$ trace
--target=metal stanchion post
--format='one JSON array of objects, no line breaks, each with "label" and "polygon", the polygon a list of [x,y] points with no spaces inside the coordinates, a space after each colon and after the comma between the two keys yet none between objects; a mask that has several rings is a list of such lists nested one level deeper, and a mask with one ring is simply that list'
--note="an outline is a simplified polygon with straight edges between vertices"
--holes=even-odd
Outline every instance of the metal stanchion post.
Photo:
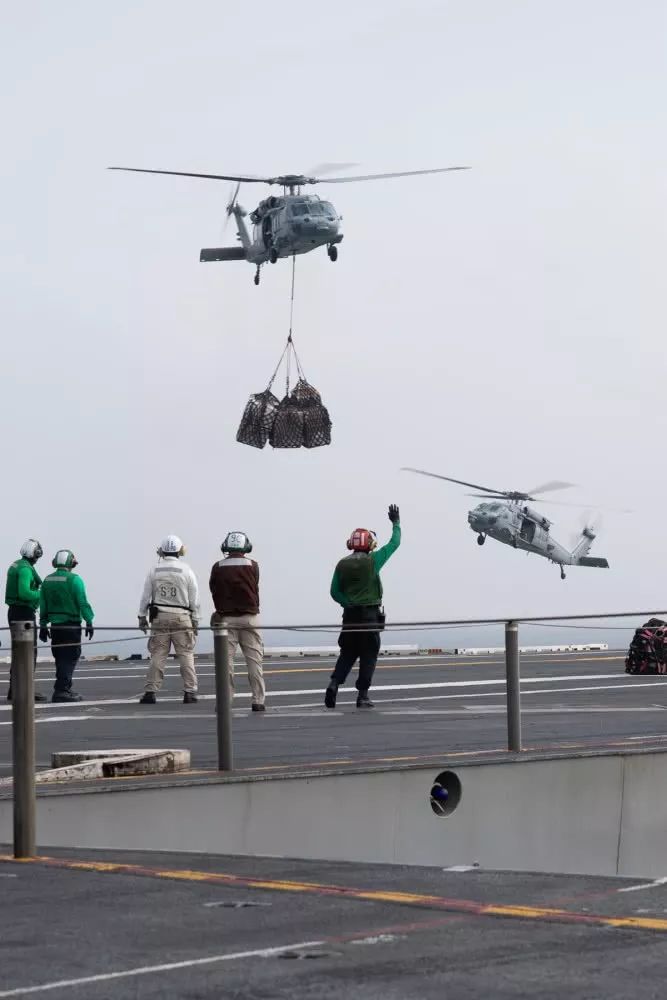
[{"label": "metal stanchion post", "polygon": [[521,728],[520,679],[520,664],[518,630],[518,623],[514,621],[507,621],[505,627],[506,683],[507,713],[508,747],[509,751],[521,751],[522,747]]},{"label": "metal stanchion post", "polygon": [[36,853],[36,822],[34,686],[34,660],[35,624],[28,620],[11,623],[12,653],[11,664],[12,686],[12,717],[14,854],[16,858],[34,857]]},{"label": "metal stanchion post", "polygon": [[224,622],[219,626],[214,626],[214,650],[217,726],[218,768],[222,771],[229,771],[233,769],[232,725],[232,701],[231,672],[233,667],[230,661],[229,651],[228,630],[227,626]]}]

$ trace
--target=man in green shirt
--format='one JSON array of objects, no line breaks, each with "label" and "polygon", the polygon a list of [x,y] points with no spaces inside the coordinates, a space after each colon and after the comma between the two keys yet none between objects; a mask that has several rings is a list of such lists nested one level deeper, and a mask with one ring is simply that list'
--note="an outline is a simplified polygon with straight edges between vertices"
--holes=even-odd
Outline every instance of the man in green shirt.
[{"label": "man in green shirt", "polygon": [[378,550],[375,534],[365,529],[355,529],[346,545],[353,553],[338,563],[333,576],[330,593],[333,599],[343,607],[343,627],[338,642],[341,651],[325,694],[325,707],[334,709],[339,685],[344,683],[355,663],[359,658],[359,673],[356,685],[358,691],[357,708],[374,708],[368,694],[380,649],[380,632],[384,623],[382,604],[383,589],[379,574],[383,566],[400,545],[401,535],[399,507],[392,505],[389,509],[389,518],[393,526],[391,540]]},{"label": "man in green shirt", "polygon": [[81,620],[86,621],[85,634],[88,639],[92,639],[94,632],[93,624],[94,612],[87,599],[84,583],[80,576],[72,572],[78,561],[70,550],[58,550],[52,562],[55,572],[46,577],[42,585],[40,597],[40,640],[45,643],[51,637],[51,646],[56,666],[56,679],[51,702],[79,702],[83,698],[72,689],[72,677],[81,654]]},{"label": "man in green shirt", "polygon": [[[8,622],[23,621],[36,622],[36,613],[39,603],[41,580],[35,568],[35,564],[44,553],[38,540],[26,539],[20,550],[21,558],[12,563],[7,572],[5,598],[8,609]],[[6,701],[12,701],[12,676],[10,667],[10,680]],[[48,699],[40,692],[35,692],[35,702],[44,702]],[[36,665],[37,651],[37,638],[35,633],[34,650],[34,659]]]}]

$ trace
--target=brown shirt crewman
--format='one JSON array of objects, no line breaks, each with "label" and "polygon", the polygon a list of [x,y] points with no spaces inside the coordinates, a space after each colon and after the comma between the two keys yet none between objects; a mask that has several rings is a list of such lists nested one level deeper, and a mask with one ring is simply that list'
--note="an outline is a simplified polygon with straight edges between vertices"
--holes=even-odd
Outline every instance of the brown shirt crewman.
[{"label": "brown shirt crewman", "polygon": [[259,614],[259,567],[257,562],[243,555],[234,554],[220,560],[212,566],[209,584],[215,608],[219,614],[235,616],[255,615]]}]

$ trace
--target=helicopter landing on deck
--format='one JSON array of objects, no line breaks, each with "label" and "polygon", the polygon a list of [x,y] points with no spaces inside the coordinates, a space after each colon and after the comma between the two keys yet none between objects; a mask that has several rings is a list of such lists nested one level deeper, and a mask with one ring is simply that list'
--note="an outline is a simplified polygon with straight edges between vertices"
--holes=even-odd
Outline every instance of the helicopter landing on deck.
[{"label": "helicopter landing on deck", "polygon": [[[485,500],[467,513],[468,526],[477,534],[477,543],[482,547],[488,537],[517,549],[541,556],[559,566],[561,579],[565,579],[564,565],[581,566],[592,568],[610,568],[607,559],[588,555],[597,533],[591,523],[584,526],[577,543],[571,551],[550,536],[551,521],[528,505],[527,501],[559,503],[558,501],[545,501],[533,495],[569,488],[574,484],[556,481],[547,482],[528,492],[497,490],[413,468],[403,470],[470,487],[481,492],[469,494]],[[585,507],[592,505],[576,504],[564,504],[568,506]]]}]

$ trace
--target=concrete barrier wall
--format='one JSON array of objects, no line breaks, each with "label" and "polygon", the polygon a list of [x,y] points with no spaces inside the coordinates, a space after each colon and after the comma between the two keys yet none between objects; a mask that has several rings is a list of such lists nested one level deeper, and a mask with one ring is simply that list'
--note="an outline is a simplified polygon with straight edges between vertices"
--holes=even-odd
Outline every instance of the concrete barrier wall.
[{"label": "concrete barrier wall", "polygon": [[[667,870],[667,798],[664,794],[667,753],[644,753],[635,755],[607,755],[452,766],[463,786],[460,805],[449,817],[436,817],[430,805],[430,786],[445,766],[261,780],[212,780],[205,783],[78,793],[64,790],[38,797],[38,842],[41,849],[58,846],[90,848],[170,850],[449,866],[476,863],[485,868],[657,877]],[[11,800],[0,800],[0,841],[12,842]]]}]

